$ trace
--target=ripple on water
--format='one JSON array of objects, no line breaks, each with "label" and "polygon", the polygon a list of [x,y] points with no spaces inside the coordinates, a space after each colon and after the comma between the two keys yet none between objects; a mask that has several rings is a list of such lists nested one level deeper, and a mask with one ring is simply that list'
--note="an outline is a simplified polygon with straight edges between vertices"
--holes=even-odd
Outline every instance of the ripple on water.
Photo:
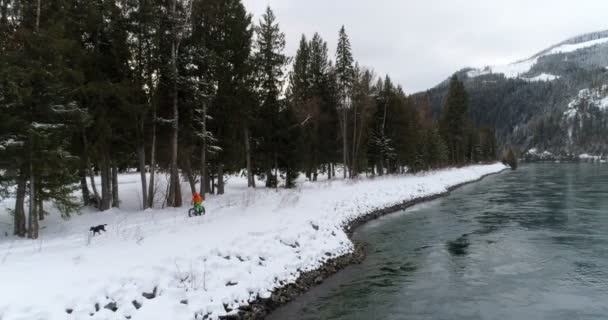
[{"label": "ripple on water", "polygon": [[392,319],[550,319],[560,320],[581,319],[608,319],[608,171],[608,165],[562,164],[536,164],[524,166],[519,170],[491,177],[454,192],[448,196],[404,214],[380,220],[371,228],[363,228],[356,234],[357,240],[373,244],[365,261],[339,280],[342,285],[322,285],[319,289],[323,294],[308,294],[298,300],[303,302],[287,306],[287,311],[269,319],[322,319],[345,320]]}]

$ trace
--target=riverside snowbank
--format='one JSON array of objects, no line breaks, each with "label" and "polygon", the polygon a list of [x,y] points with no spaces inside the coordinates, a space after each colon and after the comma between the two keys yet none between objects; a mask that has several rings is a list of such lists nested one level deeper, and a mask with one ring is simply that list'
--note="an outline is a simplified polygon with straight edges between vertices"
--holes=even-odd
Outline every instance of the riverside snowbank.
[{"label": "riverside snowbank", "polygon": [[[208,215],[201,218],[187,218],[186,208],[138,211],[138,174],[120,176],[122,209],[101,213],[87,213],[63,222],[51,216],[44,221],[40,241],[23,240],[10,237],[0,238],[0,320],[23,319],[170,319],[215,318],[237,312],[238,307],[258,298],[267,298],[277,288],[294,281],[303,273],[320,267],[328,260],[351,252],[354,246],[343,229],[350,222],[371,212],[419,198],[445,193],[449,188],[506,169],[501,163],[442,170],[416,175],[382,177],[352,181],[301,182],[295,190],[247,190],[245,180],[234,177],[229,180],[226,196],[210,197],[206,203]],[[90,239],[88,227],[107,222],[108,233]],[[4,208],[0,208],[0,232],[10,232],[9,218]],[[3,204],[11,207],[10,200]]]}]

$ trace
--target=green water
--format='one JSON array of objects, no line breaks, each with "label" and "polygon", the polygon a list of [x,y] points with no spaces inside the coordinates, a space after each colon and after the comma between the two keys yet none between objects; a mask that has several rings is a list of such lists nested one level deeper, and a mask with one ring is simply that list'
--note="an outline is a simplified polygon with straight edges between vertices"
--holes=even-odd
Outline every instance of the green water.
[{"label": "green water", "polygon": [[371,222],[358,230],[354,238],[367,244],[368,256],[363,264],[350,267],[290,304],[276,311],[269,319],[532,319],[608,319],[608,165],[582,164],[533,164],[522,166],[520,170],[489,177],[478,183],[466,186],[439,200]]}]

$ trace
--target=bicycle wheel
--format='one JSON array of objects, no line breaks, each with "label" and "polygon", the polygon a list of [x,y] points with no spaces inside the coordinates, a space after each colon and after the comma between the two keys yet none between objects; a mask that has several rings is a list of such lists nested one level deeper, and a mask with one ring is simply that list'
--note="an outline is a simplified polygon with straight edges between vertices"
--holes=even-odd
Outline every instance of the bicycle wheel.
[{"label": "bicycle wheel", "polygon": [[198,215],[196,214],[196,210],[194,208],[190,208],[188,212],[188,216],[191,217]]}]

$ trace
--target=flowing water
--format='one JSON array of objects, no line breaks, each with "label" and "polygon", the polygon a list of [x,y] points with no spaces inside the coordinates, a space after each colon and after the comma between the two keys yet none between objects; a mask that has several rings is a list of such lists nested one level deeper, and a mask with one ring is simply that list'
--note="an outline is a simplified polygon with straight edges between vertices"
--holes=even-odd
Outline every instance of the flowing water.
[{"label": "flowing water", "polygon": [[270,319],[539,319],[608,319],[608,165],[592,164],[529,164],[517,170],[489,177],[478,183],[468,185],[443,198],[369,223],[356,232],[355,239],[366,243],[368,254],[362,265],[351,266],[293,302],[273,313]]}]

